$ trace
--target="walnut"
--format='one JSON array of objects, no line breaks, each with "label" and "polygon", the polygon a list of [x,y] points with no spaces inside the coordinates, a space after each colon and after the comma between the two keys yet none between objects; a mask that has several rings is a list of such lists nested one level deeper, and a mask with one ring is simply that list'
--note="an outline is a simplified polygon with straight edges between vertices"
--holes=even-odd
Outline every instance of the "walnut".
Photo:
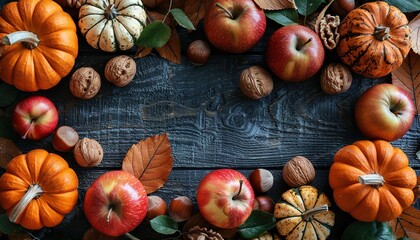
[{"label": "walnut", "polygon": [[204,228],[198,227],[200,226],[196,226],[192,228],[191,228],[185,236],[184,239],[189,240],[223,240],[224,238],[218,233],[210,229]]},{"label": "walnut", "polygon": [[259,99],[266,96],[270,94],[273,89],[273,81],[271,75],[263,68],[259,66],[252,66],[244,70],[243,70],[240,76],[240,88],[244,94],[248,97],[252,99]]},{"label": "walnut", "polygon": [[81,67],[74,72],[70,80],[70,90],[72,94],[76,97],[83,99],[88,99],[92,98],[99,92],[101,85],[101,81],[100,76],[93,68],[89,67]]},{"label": "walnut", "polygon": [[125,55],[121,55],[113,58],[108,61],[105,67],[105,78],[111,83],[119,87],[121,87],[125,86],[130,83],[133,79],[136,73],[136,62],[130,57]]},{"label": "walnut", "polygon": [[340,63],[331,63],[324,67],[321,73],[321,77],[320,84],[323,91],[328,94],[336,94],[341,93],[347,91],[350,87],[352,83],[352,75],[348,67]]},{"label": "walnut", "polygon": [[80,166],[85,167],[92,167],[96,166],[100,164],[103,158],[103,149],[101,145],[96,140],[87,138],[82,138],[84,139],[79,140],[75,146],[74,149],[74,156],[76,161]]},{"label": "walnut", "polygon": [[284,180],[286,184],[292,187],[298,187],[304,185],[310,184],[314,180],[315,176],[315,170],[312,164],[306,157],[300,156],[296,156],[287,162],[284,167],[282,175]]},{"label": "walnut", "polygon": [[340,35],[338,31],[338,28],[340,24],[340,17],[338,16],[333,16],[329,14],[327,14],[320,20],[319,31],[320,37],[325,47],[330,50],[334,49],[337,45],[340,37]]}]

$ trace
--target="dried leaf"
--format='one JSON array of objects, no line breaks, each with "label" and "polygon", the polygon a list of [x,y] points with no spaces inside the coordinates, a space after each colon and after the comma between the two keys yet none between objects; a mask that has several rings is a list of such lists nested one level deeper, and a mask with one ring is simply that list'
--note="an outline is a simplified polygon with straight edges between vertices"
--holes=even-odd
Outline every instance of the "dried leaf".
[{"label": "dried leaf", "polygon": [[420,54],[420,14],[418,14],[414,19],[410,21],[409,26],[411,30],[411,39],[412,49],[415,53]]},{"label": "dried leaf", "polygon": [[319,28],[321,20],[324,18],[325,14],[329,7],[334,1],[335,0],[333,0],[329,2],[322,10],[317,17],[315,24],[315,31],[318,35],[319,33]]},{"label": "dried leaf", "polygon": [[170,61],[174,63],[179,64],[181,63],[181,49],[180,38],[175,28],[171,30],[171,35],[169,39],[166,44],[162,47],[158,48],[156,48],[156,50],[160,55],[161,57]]},{"label": "dried leaf", "polygon": [[135,58],[142,58],[147,56],[152,52],[152,48],[150,48],[139,46],[137,49],[136,53],[134,57]]},{"label": "dried leaf", "polygon": [[131,173],[141,181],[148,195],[149,194],[161,188],[167,180],[173,165],[173,158],[171,152],[171,147],[166,133],[159,135],[155,135],[140,141],[136,144],[133,144],[127,152],[122,164],[122,169]]},{"label": "dried leaf", "polygon": [[411,94],[416,107],[417,114],[420,114],[420,55],[416,54],[411,50],[406,59],[405,59],[400,67],[392,72],[392,83],[396,85],[401,87]]},{"label": "dried leaf", "polygon": [[420,231],[419,233],[420,225],[420,210],[416,209],[414,206],[410,206],[410,207],[404,210],[400,217],[388,223],[392,228],[393,232],[397,239],[401,237],[407,237],[411,239],[420,239]]},{"label": "dried leaf", "polygon": [[279,10],[286,9],[290,8],[297,9],[296,5],[294,0],[254,0],[255,3],[261,8],[265,10]]},{"label": "dried leaf", "polygon": [[21,154],[22,153],[20,149],[16,146],[14,142],[6,138],[0,137],[0,167],[5,168],[6,168],[7,164],[15,157]]},{"label": "dried leaf", "polygon": [[211,0],[185,0],[185,6],[184,11],[185,13],[188,17],[196,28],[198,24],[204,16],[206,11],[210,5]]}]

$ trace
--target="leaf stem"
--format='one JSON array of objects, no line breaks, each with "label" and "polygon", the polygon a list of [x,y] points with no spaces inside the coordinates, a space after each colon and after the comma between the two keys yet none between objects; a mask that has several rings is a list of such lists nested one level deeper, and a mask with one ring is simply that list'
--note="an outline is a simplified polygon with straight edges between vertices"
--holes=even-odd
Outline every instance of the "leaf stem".
[{"label": "leaf stem", "polygon": [[172,7],[172,5],[173,1],[171,0],[170,1],[170,2],[168,10],[162,21],[163,23],[167,20],[166,19],[168,16]]},{"label": "leaf stem", "polygon": [[127,233],[124,234],[124,237],[125,235],[128,239],[133,240],[140,240],[140,239],[131,234],[127,232]]}]

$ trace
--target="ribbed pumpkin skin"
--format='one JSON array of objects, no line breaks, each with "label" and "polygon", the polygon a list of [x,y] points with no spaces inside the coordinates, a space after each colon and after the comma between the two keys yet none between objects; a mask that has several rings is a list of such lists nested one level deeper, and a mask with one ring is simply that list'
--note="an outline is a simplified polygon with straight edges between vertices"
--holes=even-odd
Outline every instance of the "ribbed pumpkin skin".
[{"label": "ribbed pumpkin skin", "polygon": [[74,207],[77,201],[78,195],[78,179],[76,173],[70,168],[65,160],[58,155],[46,151],[41,149],[36,149],[24,154],[20,155],[14,158],[8,165],[4,174],[0,178],[0,199],[1,207],[6,210],[9,215],[13,208],[23,197],[30,185],[37,184],[42,188],[43,192],[39,197],[32,200],[21,215],[16,223],[20,224],[25,228],[33,230],[41,229],[43,227],[52,227],[58,225],[63,219],[65,214],[69,213]]},{"label": "ribbed pumpkin skin", "polygon": [[9,46],[1,45],[0,49],[1,54],[0,58],[0,78],[10,84],[23,91],[34,92],[41,89],[45,90],[54,87],[65,76],[70,72],[74,65],[78,52],[78,41],[76,31],[76,26],[70,15],[63,11],[61,7],[55,2],[51,0],[21,0],[18,2],[10,2],[2,7],[0,17],[0,39],[10,33],[23,30],[32,32],[36,34],[40,41],[38,46],[34,49],[29,49],[19,42]]},{"label": "ribbed pumpkin skin", "polygon": [[[330,169],[329,178],[329,183],[332,189],[335,202],[343,211],[348,212],[356,219],[361,221],[370,222],[375,220],[383,222],[392,220],[396,218],[402,213],[403,209],[411,205],[414,199],[414,193],[412,189],[417,185],[416,173],[412,168],[408,166],[408,159],[404,152],[400,149],[392,146],[390,143],[383,140],[370,141],[366,140],[361,140],[342,148],[335,154],[334,161]],[[363,184],[359,182],[359,176],[376,173],[384,177],[385,183],[381,186],[372,186]]]},{"label": "ribbed pumpkin skin", "polygon": [[[367,3],[352,11],[345,17],[339,28],[340,40],[337,48],[337,52],[342,61],[350,67],[354,72],[369,78],[378,78],[386,75],[400,66],[409,52],[411,47],[410,36],[410,30],[406,16],[398,9],[382,1],[373,2]],[[389,38],[383,40],[379,40],[375,37],[380,35],[375,33],[375,28],[381,26],[389,28]]]}]

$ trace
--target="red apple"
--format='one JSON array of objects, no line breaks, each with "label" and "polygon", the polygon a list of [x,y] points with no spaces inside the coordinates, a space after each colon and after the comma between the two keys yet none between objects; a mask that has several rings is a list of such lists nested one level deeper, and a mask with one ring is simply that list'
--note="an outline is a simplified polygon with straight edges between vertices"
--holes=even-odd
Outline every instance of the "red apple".
[{"label": "red apple", "polygon": [[323,44],[317,34],[309,28],[302,25],[290,25],[279,28],[271,35],[267,44],[266,51],[266,62],[268,66],[275,75],[282,80],[296,82],[307,80],[316,74],[321,68],[323,64],[325,56],[325,52]]},{"label": "red apple", "polygon": [[393,141],[402,137],[410,128],[415,115],[415,107],[411,96],[403,89],[395,85],[387,83],[381,83],[367,89],[358,99],[355,106],[355,118],[357,126],[364,135],[372,139],[380,139],[388,141]]},{"label": "red apple", "polygon": [[148,201],[146,192],[141,182],[135,176],[128,172],[120,170],[115,170],[103,174],[96,179],[88,189],[84,198],[84,205],[83,209],[86,216],[92,227],[104,234],[111,236],[119,236],[129,232],[136,228],[142,221],[146,215],[148,207]]},{"label": "red apple", "polygon": [[23,139],[36,140],[40,140],[50,135],[55,129],[58,123],[58,115],[57,110],[54,104],[48,98],[41,96],[36,95],[25,98],[19,101],[12,111],[12,125],[14,129]]},{"label": "red apple", "polygon": [[255,4],[253,0],[215,0],[210,3],[203,20],[204,30],[206,35],[210,43],[217,48],[223,51],[233,53],[242,53],[247,51],[253,47],[260,39],[264,33],[266,28],[266,20],[264,11]]},{"label": "red apple", "polygon": [[235,228],[243,224],[250,215],[254,206],[254,193],[251,185],[245,176],[233,169],[219,169],[211,172],[204,177],[200,183],[197,190],[197,204],[200,212],[205,219],[211,224],[217,227],[225,229],[230,229]]}]

